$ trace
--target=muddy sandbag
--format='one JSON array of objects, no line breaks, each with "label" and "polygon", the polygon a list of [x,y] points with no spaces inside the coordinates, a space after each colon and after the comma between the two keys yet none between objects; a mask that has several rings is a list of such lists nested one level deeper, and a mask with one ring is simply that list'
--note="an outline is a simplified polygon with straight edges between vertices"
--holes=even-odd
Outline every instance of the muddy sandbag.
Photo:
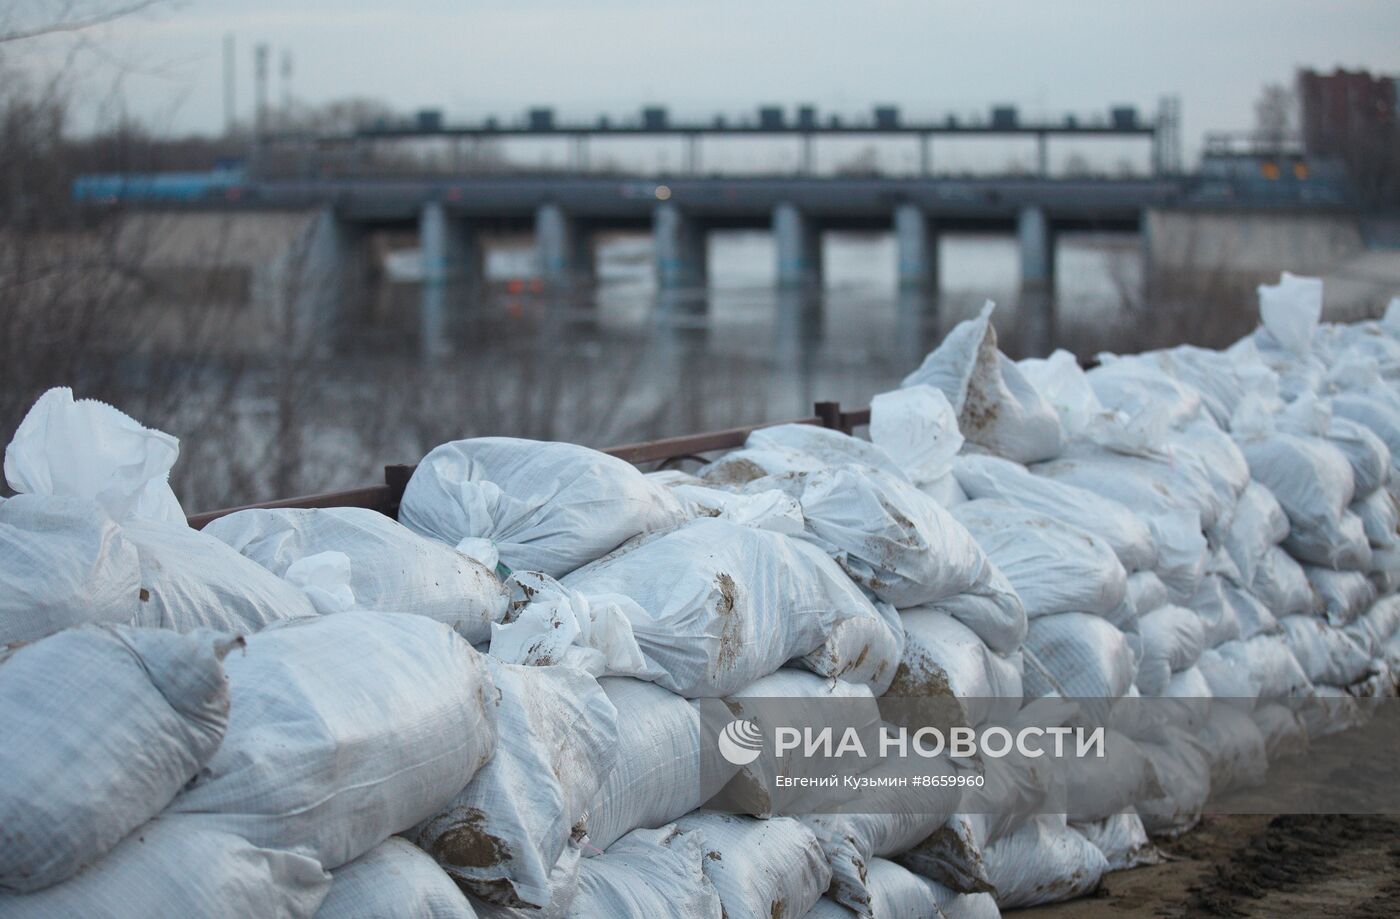
[{"label": "muddy sandbag", "polygon": [[1137,667],[1133,650],[1124,634],[1104,619],[1082,613],[1071,612],[1036,618],[1031,621],[1025,645],[1027,663],[1023,679],[1026,699],[1038,698],[1054,692],[1070,698],[1097,699],[1115,699],[1124,695],[1133,684]]},{"label": "muddy sandbag", "polygon": [[966,439],[996,455],[1027,464],[1058,456],[1064,442],[1058,414],[1012,362],[998,350],[996,332],[989,319],[994,305],[989,301],[976,318],[960,322],[924,360],[921,366],[902,381],[904,387],[926,384],[942,391],[957,413],[959,430]]},{"label": "muddy sandbag", "polygon": [[977,726],[990,719],[1010,716],[1020,708],[1022,697],[1022,661],[1019,653],[1002,656],[990,650],[975,633],[950,615],[935,608],[915,608],[902,611],[900,617],[906,638],[903,656],[893,681],[885,693],[885,697],[943,698],[956,700],[965,726]]},{"label": "muddy sandbag", "polygon": [[21,494],[0,502],[0,582],[6,586],[0,593],[0,646],[19,641],[32,641],[68,627],[91,623],[135,624],[142,613],[140,560],[136,547],[101,506],[91,499]]},{"label": "muddy sandbag", "polygon": [[878,598],[901,609],[967,593],[988,593],[991,577],[987,557],[967,530],[939,503],[899,477],[878,470],[850,468],[768,477],[749,483],[748,490],[780,489],[800,501],[807,538],[832,556],[851,579],[871,591]]},{"label": "muddy sandbag", "polygon": [[953,516],[967,528],[995,566],[1010,580],[1031,619],[1063,612],[1081,612],[1108,616],[1122,603],[1126,592],[1126,571],[1105,541],[1059,520],[1000,501],[979,499],[954,507]]},{"label": "muddy sandbag", "polygon": [[661,916],[674,916],[686,919],[719,919],[724,913],[719,893],[707,875],[705,835],[699,831],[683,831],[672,824],[654,830],[638,829],[621,838],[599,856],[585,859],[580,865],[577,891],[571,902],[569,915],[583,917],[610,917],[614,919],[650,919]]},{"label": "muddy sandbag", "polygon": [[1000,500],[1053,518],[1103,539],[1128,571],[1149,569],[1156,564],[1157,550],[1149,527],[1124,505],[1082,488],[1033,474],[1021,465],[995,457],[972,454],[957,457],[953,469],[959,483],[970,499],[982,498]]},{"label": "muddy sandbag", "polygon": [[1207,646],[1204,629],[1200,618],[1194,611],[1180,606],[1166,605],[1139,617],[1138,628],[1142,649],[1135,684],[1144,696],[1157,696],[1165,692],[1172,673],[1186,669],[1195,664]]},{"label": "muddy sandbag", "polygon": [[1067,825],[1062,815],[1041,815],[1031,820],[1017,831],[990,844],[985,852],[989,878],[995,889],[994,895],[1000,908],[1007,909],[1060,901],[1086,895],[1094,890],[1109,867],[1103,853],[1082,835]]},{"label": "muddy sandbag", "polygon": [[913,919],[943,915],[929,882],[891,861],[877,858],[871,860],[865,870],[865,887],[868,899],[859,909],[826,896],[806,915],[818,919],[848,919],[854,915],[868,919],[885,916],[891,919]]},{"label": "muddy sandbag", "polygon": [[675,822],[681,832],[698,832],[704,847],[703,869],[718,893],[725,917],[802,917],[818,902],[830,883],[831,871],[818,841],[811,831],[795,819],[782,817],[763,820],[700,810]]},{"label": "muddy sandbag", "polygon": [[[598,561],[564,579],[561,585],[595,605],[621,610],[651,670],[647,675],[665,688],[688,697],[725,696],[792,661],[826,677],[867,684],[879,693],[892,679],[902,650],[903,636],[896,612],[885,604],[873,604],[825,553],[814,545],[779,534],[706,517],[639,542],[636,546]],[[541,632],[554,631],[549,622],[541,623]]]},{"label": "muddy sandbag", "polygon": [[716,794],[738,769],[723,758],[715,745],[707,742],[701,711],[690,702],[650,682],[624,677],[604,678],[598,682],[617,711],[617,759],[587,811],[585,827],[591,845],[604,850],[633,829],[658,827],[695,809]]},{"label": "muddy sandbag", "polygon": [[601,556],[637,534],[671,527],[685,518],[677,499],[626,461],[580,446],[500,437],[453,441],[435,448],[420,462],[402,497],[398,520],[418,533],[458,547],[465,540],[487,540],[498,550],[500,563],[513,570],[539,570],[557,578]]},{"label": "muddy sandbag", "polygon": [[460,886],[482,900],[513,907],[544,907],[550,901],[550,873],[615,763],[618,753],[617,711],[592,676],[566,667],[519,667],[487,658],[495,696],[491,702],[499,740],[494,755],[446,805],[404,835],[429,853]]},{"label": "muddy sandbag", "polygon": [[9,919],[49,919],[80,916],[86,919],[149,919],[156,916],[238,919],[267,916],[307,919],[315,915],[331,884],[331,878],[313,858],[300,854],[257,846],[233,834],[217,831],[196,817],[161,815],[133,832],[103,858],[66,882],[29,894],[0,893],[0,913]]},{"label": "muddy sandbag", "polygon": [[203,530],[280,577],[286,577],[291,565],[328,550],[346,554],[350,564],[350,586],[357,608],[425,616],[447,624],[474,645],[490,638],[490,625],[503,617],[510,598],[493,571],[458,550],[417,534],[385,515],[365,508],[340,507],[317,509],[292,508],[244,510],[212,521]]},{"label": "muddy sandbag", "polygon": [[495,750],[494,690],[483,658],[447,626],[421,617],[354,611],[279,624],[248,637],[246,647],[225,659],[231,701],[229,726],[223,743],[193,783],[170,804],[169,813],[202,815],[215,828],[237,833],[256,844],[307,854],[331,871],[369,850],[387,837],[411,827],[446,805]]},{"label": "muddy sandbag", "polygon": [[943,916],[947,919],[1000,919],[1001,913],[993,895],[989,893],[959,893],[935,881],[925,879]]},{"label": "muddy sandbag", "polygon": [[367,853],[333,871],[330,890],[316,914],[317,919],[476,919],[476,914],[466,897],[428,854],[402,838],[391,837]]},{"label": "muddy sandbag", "polygon": [[208,761],[221,742],[228,724],[229,694],[221,659],[240,642],[236,637],[204,631],[187,634],[119,626],[95,626],[72,629],[0,652],[0,797],[0,890],[32,892],[64,881],[97,860],[132,831],[158,814]]},{"label": "muddy sandbag", "polygon": [[983,853],[987,832],[985,815],[961,813],[951,816],[939,827],[919,843],[897,856],[894,861],[926,879],[959,893],[987,893],[992,890]]}]

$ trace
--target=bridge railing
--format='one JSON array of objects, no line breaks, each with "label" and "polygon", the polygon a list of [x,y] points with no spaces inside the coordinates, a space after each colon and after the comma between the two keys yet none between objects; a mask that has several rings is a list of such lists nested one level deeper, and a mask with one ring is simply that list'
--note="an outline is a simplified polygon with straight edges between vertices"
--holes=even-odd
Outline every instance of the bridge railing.
[{"label": "bridge railing", "polygon": [[[704,454],[741,447],[752,431],[783,424],[803,424],[829,428],[849,434],[870,420],[870,408],[844,412],[838,402],[817,402],[812,415],[796,418],[609,447],[600,451],[638,465],[655,463],[663,467],[671,463],[686,460],[705,461]],[[259,509],[358,507],[370,509],[396,518],[400,500],[417,465],[411,464],[394,464],[385,466],[383,483],[345,490],[292,497],[198,513],[188,517],[189,526],[200,529],[216,519],[242,510]]]}]

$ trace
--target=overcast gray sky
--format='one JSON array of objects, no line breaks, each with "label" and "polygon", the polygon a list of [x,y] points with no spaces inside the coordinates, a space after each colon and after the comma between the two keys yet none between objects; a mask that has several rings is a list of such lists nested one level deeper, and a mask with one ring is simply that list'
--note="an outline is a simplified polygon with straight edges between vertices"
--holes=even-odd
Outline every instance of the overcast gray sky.
[{"label": "overcast gray sky", "polygon": [[[172,131],[216,132],[223,125],[221,43],[226,32],[236,36],[239,114],[249,117],[252,101],[252,46],[265,41],[274,48],[274,75],[282,50],[295,57],[291,92],[311,103],[349,95],[379,98],[398,108],[441,107],[449,117],[514,116],[531,104],[553,104],[562,117],[631,116],[642,103],[668,103],[676,116],[747,113],[758,103],[815,104],[823,110],[858,116],[876,101],[899,105],[908,117],[984,112],[991,103],[1017,103],[1027,115],[1095,114],[1113,103],[1132,103],[1151,113],[1164,93],[1181,96],[1187,154],[1193,155],[1204,131],[1249,127],[1254,99],[1265,82],[1287,82],[1298,65],[1400,71],[1400,3],[1377,0],[1175,0],[1024,0],[943,2],[939,0],[440,0],[399,2],[343,0],[193,0],[93,30],[89,42],[99,50],[81,91],[91,99],[110,91],[118,64],[134,66],[120,84],[130,110]],[[55,65],[72,39],[59,37],[29,50],[33,67]],[[283,91],[274,77],[273,100]]]}]

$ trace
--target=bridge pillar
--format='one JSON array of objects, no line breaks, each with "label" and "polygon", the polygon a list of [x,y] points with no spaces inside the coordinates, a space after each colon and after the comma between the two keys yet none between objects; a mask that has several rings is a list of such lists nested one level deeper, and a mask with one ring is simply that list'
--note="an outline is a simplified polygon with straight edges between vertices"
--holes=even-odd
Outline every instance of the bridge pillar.
[{"label": "bridge pillar", "polygon": [[274,276],[276,301],[292,307],[291,321],[285,328],[282,344],[311,351],[323,357],[334,352],[344,325],[359,318],[358,300],[364,288],[361,282],[366,265],[364,231],[339,217],[333,207],[325,207],[319,213],[300,242],[280,261]]},{"label": "bridge pillar", "polygon": [[897,267],[898,281],[901,289],[910,289],[936,293],[939,285],[938,237],[935,225],[918,205],[911,203],[904,203],[897,206],[894,215],[894,229],[898,262]]},{"label": "bridge pillar", "polygon": [[1048,354],[1053,344],[1054,330],[1054,237],[1044,210],[1039,205],[1027,205],[1021,209],[1018,219],[1018,233],[1021,274],[1018,322],[1020,337],[1020,351],[1022,356],[1042,356]]},{"label": "bridge pillar", "polygon": [[547,286],[556,289],[571,288],[590,279],[593,271],[592,238],[578,226],[576,220],[555,202],[541,204],[536,212],[535,233],[539,265],[542,277]]},{"label": "bridge pillar", "polygon": [[464,220],[452,216],[441,202],[432,201],[426,204],[420,215],[420,244],[423,276],[421,291],[419,349],[424,359],[432,359],[451,351],[447,335],[450,310],[470,295],[481,276],[482,259],[477,241]]},{"label": "bridge pillar", "polygon": [[653,236],[658,287],[665,290],[704,288],[707,283],[707,255],[705,230],[691,216],[683,212],[673,201],[657,203],[653,213]]},{"label": "bridge pillar", "polygon": [[777,282],[780,287],[799,287],[820,289],[822,281],[822,265],[820,233],[809,218],[793,204],[785,202],[778,204],[773,213],[773,231],[777,256]]}]

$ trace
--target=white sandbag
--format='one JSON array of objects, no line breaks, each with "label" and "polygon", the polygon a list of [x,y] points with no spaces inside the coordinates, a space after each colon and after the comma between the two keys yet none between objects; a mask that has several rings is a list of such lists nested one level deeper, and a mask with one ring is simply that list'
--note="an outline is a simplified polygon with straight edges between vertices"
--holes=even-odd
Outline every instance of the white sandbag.
[{"label": "white sandbag", "polygon": [[1168,726],[1160,729],[1160,736],[1156,742],[1139,741],[1139,745],[1151,759],[1160,783],[1166,794],[1160,798],[1139,803],[1136,808],[1148,833],[1152,835],[1176,835],[1195,825],[1210,794],[1210,764],[1200,740],[1188,731],[1178,727]]},{"label": "white sandbag", "polygon": [[1391,455],[1391,479],[1398,477],[1396,464],[1400,462],[1400,406],[1396,405],[1393,396],[1387,397],[1376,391],[1375,386],[1367,389],[1336,393],[1328,400],[1334,417],[1349,419],[1365,426],[1375,433],[1387,445]]},{"label": "white sandbag", "polygon": [[925,487],[942,479],[951,471],[954,459],[965,441],[958,428],[956,412],[942,391],[926,385],[917,385],[876,395],[871,401],[869,431],[871,441],[890,456],[916,486]]},{"label": "white sandbag", "polygon": [[1192,610],[1173,605],[1166,605],[1139,617],[1138,624],[1142,647],[1142,657],[1139,663],[1135,684],[1144,696],[1156,696],[1165,693],[1172,673],[1187,669],[1196,663],[1206,646],[1205,633],[1199,616]]},{"label": "white sandbag", "polygon": [[31,894],[0,893],[0,913],[9,919],[50,919],[81,916],[85,919],[150,919],[154,917],[200,917],[204,919],[247,919],[254,916],[311,919],[331,885],[331,878],[313,858],[300,854],[259,847],[233,834],[216,831],[196,818],[162,815],[132,833],[102,859],[68,881]]},{"label": "white sandbag", "polygon": [[564,579],[562,586],[586,597],[591,605],[610,605],[622,610],[660,685],[687,697],[726,696],[792,660],[822,675],[867,684],[881,692],[893,677],[904,642],[895,611],[887,606],[872,604],[829,557],[814,545],[779,534],[703,517],[597,562]]},{"label": "white sandbag", "polygon": [[229,691],[220,661],[239,639],[206,631],[189,634],[115,626],[96,626],[69,630],[0,653],[0,802],[0,890],[27,893],[64,881],[101,857],[124,837],[160,812],[214,754],[228,725]]},{"label": "white sandbag", "polygon": [[1357,496],[1368,494],[1384,486],[1389,478],[1392,460],[1389,448],[1382,439],[1369,428],[1359,422],[1343,417],[1329,417],[1327,429],[1323,437],[1346,457],[1353,473],[1354,491]]},{"label": "white sandbag", "polygon": [[1071,827],[1080,833],[1104,855],[1110,871],[1126,870],[1146,865],[1160,864],[1164,859],[1149,839],[1141,819],[1136,812],[1129,811],[1110,816],[1091,823],[1071,823]]},{"label": "white sandbag", "polygon": [[571,913],[572,905],[577,895],[587,840],[582,838],[572,839],[549,874],[549,904],[544,908],[503,906],[467,895],[468,899],[479,919],[566,919]]},{"label": "white sandbag", "polygon": [[958,428],[966,439],[996,454],[1025,464],[1049,459],[1059,454],[1063,439],[1058,415],[1009,358],[998,351],[996,333],[989,319],[994,306],[989,300],[977,318],[960,322],[943,340],[939,347],[927,356],[920,367],[902,381],[903,388],[926,384],[942,391],[958,415]]},{"label": "white sandbag", "polygon": [[[1219,573],[1209,573],[1203,578],[1191,600],[1184,605],[1197,615],[1202,627],[1204,647],[1211,647],[1240,638],[1243,630],[1237,615],[1237,603],[1232,600],[1233,578],[1237,577],[1233,564],[1223,549],[1217,549],[1212,558],[1212,568],[1219,562],[1222,570],[1229,570],[1229,576]],[[1272,618],[1265,609],[1263,616]]]},{"label": "white sandbag", "polygon": [[803,533],[805,525],[801,506],[795,498],[777,489],[773,489],[747,494],[703,484],[680,483],[668,486],[684,507],[689,517],[715,517],[732,522],[795,536]]},{"label": "white sandbag", "polygon": [[1376,549],[1393,548],[1400,544],[1400,535],[1397,531],[1400,526],[1400,507],[1393,496],[1385,489],[1377,489],[1365,497],[1359,498],[1352,503],[1350,510],[1360,518],[1369,543]]},{"label": "white sandbag", "polygon": [[[903,656],[893,681],[885,693],[886,697],[957,698],[965,726],[976,726],[992,718],[1009,716],[1019,710],[1023,692],[1021,654],[1003,656],[991,651],[973,631],[948,614],[933,608],[915,608],[902,611],[900,617],[906,638]],[[993,700],[1007,700],[1004,706]]]},{"label": "white sandbag", "polygon": [[1268,767],[1266,741],[1249,714],[1229,705],[1216,705],[1211,708],[1209,716],[1199,735],[1211,767],[1211,787],[1214,792],[1221,793],[1231,790],[1255,787],[1263,783]]},{"label": "white sandbag", "polygon": [[557,578],[599,557],[635,535],[672,526],[685,517],[678,501],[663,487],[645,478],[636,468],[622,460],[580,446],[500,437],[460,440],[438,446],[421,461],[408,484],[400,503],[399,520],[412,530],[454,546],[469,538],[490,540],[499,551],[501,563],[511,569],[539,570]]},{"label": "white sandbag", "polygon": [[1321,611],[1329,623],[1335,626],[1343,626],[1351,622],[1373,603],[1377,595],[1375,587],[1365,574],[1355,571],[1337,571],[1304,564],[1304,571],[1321,607]]},{"label": "white sandbag", "polygon": [[618,758],[616,710],[592,676],[566,667],[520,667],[486,658],[496,694],[491,703],[499,739],[494,755],[447,804],[405,834],[407,838],[428,852],[459,885],[481,899],[509,907],[544,907],[550,901],[550,873]]},{"label": "white sandbag", "polygon": [[1223,545],[1234,563],[1244,584],[1250,584],[1266,552],[1287,538],[1289,531],[1288,518],[1272,493],[1259,482],[1251,480],[1236,504],[1229,526],[1224,534]]},{"label": "white sandbag", "polygon": [[1137,571],[1127,577],[1127,595],[1126,600],[1134,609],[1138,618],[1145,613],[1164,605],[1170,601],[1167,589],[1159,576],[1154,571]]},{"label": "white sandbag", "polygon": [[1136,672],[1135,655],[1123,633],[1102,618],[1072,611],[1031,620],[1025,644],[1027,663],[1023,679],[1027,699],[1036,698],[1055,692],[1072,698],[1115,699],[1124,695],[1133,683]]},{"label": "white sandbag", "polygon": [[476,914],[466,897],[428,854],[400,837],[391,837],[368,852],[334,871],[330,890],[316,914],[317,919],[475,919]]},{"label": "white sandbag", "polygon": [[1103,853],[1078,832],[1067,826],[1062,815],[1041,815],[1030,821],[1014,833],[995,841],[986,849],[985,856],[998,907],[1008,909],[1060,901],[1086,895],[1097,887],[1109,865]]},{"label": "white sandbag", "polygon": [[1238,626],[1238,638],[1247,639],[1256,635],[1277,633],[1279,629],[1277,619],[1268,607],[1249,589],[1227,582],[1224,586],[1225,597],[1234,611],[1235,622]]},{"label": "white sandbag", "polygon": [[1309,743],[1306,727],[1296,711],[1288,705],[1275,702],[1258,705],[1250,714],[1254,723],[1264,740],[1266,753],[1270,759],[1284,756],[1299,755],[1307,752]]},{"label": "white sandbag", "polygon": [[1318,609],[1318,600],[1301,565],[1279,546],[1266,551],[1259,561],[1248,589],[1259,598],[1277,618],[1294,614],[1310,613]]},{"label": "white sandbag", "polygon": [[1348,635],[1352,637],[1359,647],[1374,658],[1384,657],[1387,642],[1400,631],[1400,596],[1390,595],[1377,600],[1366,612],[1345,628]]},{"label": "white sandbag", "polygon": [[1007,578],[993,565],[989,565],[989,576],[985,584],[978,592],[962,594],[942,600],[929,606],[947,613],[969,628],[993,651],[1002,654],[1011,654],[1019,648],[1026,634],[1028,620],[1022,602]]},{"label": "white sandbag", "polygon": [[211,522],[203,530],[279,576],[286,576],[289,567],[300,560],[329,550],[344,553],[350,562],[350,589],[359,608],[424,616],[448,624],[474,645],[490,638],[490,624],[503,618],[509,598],[493,571],[455,549],[418,535],[387,516],[365,508],[317,508],[256,509],[237,512]]},{"label": "white sandbag", "polygon": [[953,516],[968,529],[991,561],[1011,582],[1031,618],[1070,611],[1109,616],[1121,603],[1126,593],[1126,572],[1107,542],[1057,519],[1002,502],[984,499],[971,501],[952,509]]},{"label": "white sandbag", "polygon": [[800,818],[819,840],[832,872],[832,880],[826,896],[862,917],[885,915],[874,906],[880,895],[872,886],[869,868],[883,856],[894,856],[905,852],[926,839],[948,821],[948,814],[892,814],[815,814]]},{"label": "white sandbag", "polygon": [[1203,652],[1196,664],[1209,689],[1212,698],[1226,701],[1247,711],[1252,709],[1259,694],[1259,684],[1255,683],[1249,670],[1236,664],[1234,658],[1241,653],[1241,643],[1239,639],[1223,644],[1216,648],[1210,648]]},{"label": "white sandbag", "polygon": [[88,623],[135,624],[141,613],[140,561],[136,547],[97,502],[82,498],[18,495],[0,503],[0,585],[0,646],[17,641],[32,641],[65,628]]},{"label": "white sandbag", "polygon": [[1314,683],[1337,687],[1346,686],[1364,679],[1370,669],[1371,657],[1349,633],[1320,619],[1306,616],[1288,616],[1279,620],[1285,631],[1285,640],[1305,673]]},{"label": "white sandbag", "polygon": [[703,870],[717,891],[726,917],[804,916],[817,902],[830,884],[831,874],[821,847],[813,833],[795,819],[782,817],[761,820],[700,810],[675,822],[682,832],[698,831],[704,846]]},{"label": "white sandbag", "polygon": [[1149,756],[1134,740],[1109,727],[1103,734],[1103,757],[1085,756],[1064,768],[1067,801],[1070,809],[1068,819],[1075,822],[1095,822],[1128,810],[1138,801],[1155,799],[1164,793]]},{"label": "white sandbag", "polygon": [[987,832],[987,815],[968,813],[953,814],[935,831],[919,843],[896,857],[897,863],[928,880],[959,893],[989,893],[992,889],[984,856]]},{"label": "white sandbag", "polygon": [[723,787],[737,769],[722,758],[715,744],[706,743],[701,712],[690,702],[654,684],[630,678],[606,678],[598,682],[617,711],[617,759],[587,811],[584,825],[591,845],[604,850],[633,829],[659,827],[699,807]]},{"label": "white sandbag", "polygon": [[331,871],[362,854],[391,835],[407,829],[445,806],[495,750],[494,691],[482,657],[445,625],[420,617],[354,611],[279,624],[248,637],[246,648],[225,659],[231,702],[229,726],[221,747],[191,785],[170,804],[169,813],[204,815],[211,826],[237,833],[256,844],[308,854]]},{"label": "white sandbag", "polygon": [[751,432],[746,439],[745,447],[758,450],[791,451],[813,458],[826,468],[838,468],[852,466],[876,469],[901,478],[905,475],[898,461],[878,444],[857,438],[840,431],[815,425],[783,424],[760,428]]},{"label": "white sandbag", "polygon": [[1311,689],[1311,681],[1292,650],[1289,642],[1283,634],[1273,635],[1259,635],[1242,641],[1226,643],[1215,650],[1229,665],[1248,678],[1250,689],[1237,695],[1232,691],[1231,698],[1257,698],[1261,700],[1283,699],[1303,694]]},{"label": "white sandbag", "polygon": [[943,916],[947,919],[1000,919],[1001,913],[993,895],[985,892],[975,893],[959,893],[935,881],[925,879]]},{"label": "white sandbag", "polygon": [[825,897],[806,915],[820,919],[848,919],[853,916],[895,919],[924,919],[943,915],[928,882],[889,860],[875,858],[866,867],[866,886],[868,901],[859,908],[842,905],[836,900]]},{"label": "white sandbag", "polygon": [[985,592],[990,576],[987,557],[974,539],[947,509],[902,479],[877,470],[849,468],[759,479],[746,487],[750,490],[782,489],[800,502],[808,539],[832,556],[851,579],[870,590],[876,597],[899,608],[929,603],[964,593]]},{"label": "white sandbag", "polygon": [[706,873],[706,837],[702,831],[682,831],[673,824],[655,830],[639,829],[625,835],[600,856],[586,859],[580,865],[577,891],[569,907],[569,915],[581,917],[609,917],[613,919],[650,919],[661,916],[673,916],[679,919],[719,919],[724,913],[719,893]]},{"label": "white sandbag", "polygon": [[181,631],[203,628],[249,633],[281,620],[318,615],[306,593],[213,537],[185,525],[131,518],[122,525],[122,532],[136,548],[140,559],[141,585],[138,624]]},{"label": "white sandbag", "polygon": [[1202,398],[1195,389],[1148,362],[1133,357],[1121,358],[1115,355],[1100,355],[1100,364],[1085,373],[1085,377],[1100,404],[1109,412],[1118,412],[1129,417],[1158,414],[1164,417],[1169,428],[1179,428],[1198,418],[1202,408]]},{"label": "white sandbag", "polygon": [[60,387],[47,390],[28,411],[5,450],[4,470],[7,482],[16,493],[89,499],[101,506],[111,518],[121,524],[133,517],[184,526],[185,516],[168,483],[168,474],[179,456],[179,441],[171,435],[143,426],[113,407],[93,399],[74,400],[71,388]]},{"label": "white sandbag", "polygon": [[1258,290],[1261,321],[1272,342],[1293,354],[1305,356],[1309,353],[1313,337],[1321,317],[1323,302],[1323,284],[1320,278],[1305,277],[1283,272],[1279,282],[1273,285],[1259,285]]},{"label": "white sandbag", "polygon": [[953,469],[959,484],[970,499],[996,499],[1051,517],[1101,538],[1109,545],[1127,571],[1153,568],[1157,559],[1156,547],[1149,527],[1124,505],[1085,489],[1033,474],[1019,464],[989,456],[967,454],[956,458]]},{"label": "white sandbag", "polygon": [[1298,559],[1329,567],[1364,570],[1369,562],[1369,549],[1360,521],[1346,510],[1353,497],[1353,483],[1350,465],[1342,453],[1325,440],[1279,432],[1267,434],[1247,434],[1241,438],[1240,446],[1249,462],[1251,475],[1265,485],[1275,496],[1289,518],[1290,534],[1285,544]]},{"label": "white sandbag", "polygon": [[[1202,512],[1208,499],[1168,466],[1147,458],[1097,453],[1092,455],[1082,454],[1033,467],[1034,473],[1089,490],[1129,507],[1149,526],[1157,548],[1156,572],[1178,602],[1189,598],[1203,573],[1208,552]],[[1220,511],[1211,495],[1207,509],[1218,515]]]}]

